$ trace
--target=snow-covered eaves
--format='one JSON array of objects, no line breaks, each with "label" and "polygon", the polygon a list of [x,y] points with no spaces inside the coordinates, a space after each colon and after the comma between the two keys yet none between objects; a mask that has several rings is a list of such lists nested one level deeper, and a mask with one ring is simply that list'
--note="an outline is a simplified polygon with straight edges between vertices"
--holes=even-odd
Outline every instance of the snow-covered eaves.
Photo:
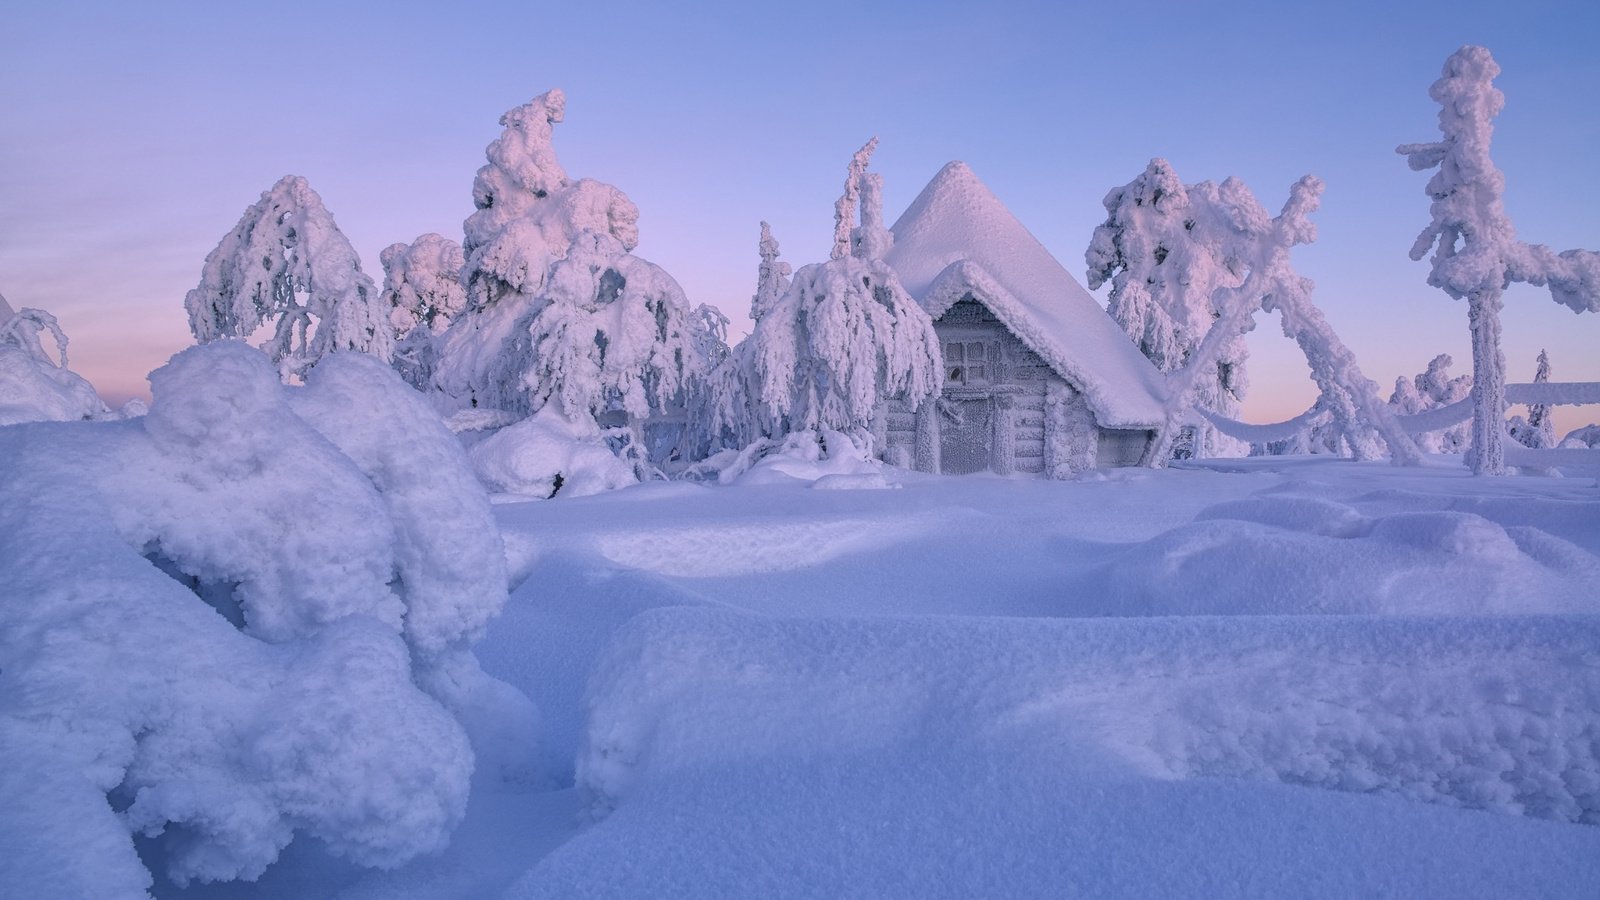
[{"label": "snow-covered eaves", "polygon": [[1084,394],[1102,427],[1153,428],[1165,419],[1166,380],[1079,283],[1064,268],[961,161],[946,164],[893,226],[894,244],[885,257],[909,293],[936,319],[968,294],[993,312],[1018,338]]}]

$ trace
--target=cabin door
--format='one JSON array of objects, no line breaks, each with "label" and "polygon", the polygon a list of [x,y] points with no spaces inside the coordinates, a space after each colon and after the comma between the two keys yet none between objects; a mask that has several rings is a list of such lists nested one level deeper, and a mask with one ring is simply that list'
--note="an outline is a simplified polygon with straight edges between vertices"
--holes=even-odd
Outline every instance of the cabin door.
[{"label": "cabin door", "polygon": [[991,470],[993,400],[986,397],[978,399],[953,399],[940,402],[942,417],[940,424],[941,450],[941,470],[943,474],[960,475]]}]

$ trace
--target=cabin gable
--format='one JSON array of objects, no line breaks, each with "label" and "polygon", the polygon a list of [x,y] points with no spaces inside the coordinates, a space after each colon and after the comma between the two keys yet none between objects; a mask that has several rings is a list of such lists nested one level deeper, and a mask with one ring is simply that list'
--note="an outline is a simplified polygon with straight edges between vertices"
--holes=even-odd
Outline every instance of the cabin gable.
[{"label": "cabin gable", "polygon": [[1100,428],[1082,392],[1012,332],[975,294],[968,292],[933,321],[943,355],[945,384],[939,399],[913,411],[905,401],[890,402],[882,419],[880,441],[888,460],[897,465],[943,474],[1022,473],[1065,479],[1088,468],[1137,464],[1150,431]]}]

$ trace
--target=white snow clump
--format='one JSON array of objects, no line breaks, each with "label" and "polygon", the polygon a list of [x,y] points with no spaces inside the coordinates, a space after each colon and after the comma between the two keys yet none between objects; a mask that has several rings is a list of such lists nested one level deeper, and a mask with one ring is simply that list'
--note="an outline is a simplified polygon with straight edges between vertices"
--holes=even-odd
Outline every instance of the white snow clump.
[{"label": "white snow clump", "polygon": [[144,864],[162,864],[174,883],[256,878],[300,831],[358,864],[389,867],[444,846],[463,813],[475,763],[488,777],[525,776],[534,711],[524,696],[481,672],[470,648],[506,598],[503,552],[489,509],[455,440],[420,397],[379,361],[352,352],[327,356],[309,374],[305,388],[285,388],[265,356],[235,341],[221,341],[188,349],[151,375],[154,403],[143,419],[61,428],[29,424],[0,430],[0,570],[0,780],[12,806],[2,881],[21,895],[141,896],[152,882]]}]

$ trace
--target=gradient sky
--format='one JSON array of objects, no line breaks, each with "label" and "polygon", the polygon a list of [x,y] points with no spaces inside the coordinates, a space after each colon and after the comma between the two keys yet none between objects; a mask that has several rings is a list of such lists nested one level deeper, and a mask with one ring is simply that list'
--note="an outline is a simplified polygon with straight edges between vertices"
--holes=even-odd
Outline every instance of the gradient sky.
[{"label": "gradient sky", "polygon": [[[1406,256],[1427,218],[1426,173],[1410,172],[1395,145],[1437,139],[1437,106],[1426,96],[1446,57],[1465,42],[1487,45],[1500,63],[1507,107],[1498,121],[1493,155],[1507,177],[1506,205],[1524,241],[1600,250],[1600,3],[1566,2],[1097,3],[823,3],[791,4],[471,3],[21,3],[9,4],[0,52],[0,290],[13,304],[55,312],[71,339],[71,364],[114,402],[147,392],[144,375],[191,341],[181,303],[208,252],[264,190],[286,173],[307,176],[380,283],[380,248],[432,230],[459,240],[474,176],[502,112],[555,85],[569,96],[555,145],[569,174],[617,184],[642,209],[640,255],[666,268],[694,301],[716,304],[741,323],[755,282],[758,221],[767,220],[794,267],[827,258],[835,200],[851,153],[873,134],[891,220],[947,160],[963,159],[1081,282],[1084,252],[1108,190],[1137,176],[1152,156],[1166,156],[1186,182],[1240,176],[1275,213],[1295,178],[1311,172],[1326,180],[1318,243],[1295,250],[1296,267],[1317,282],[1316,301],[1386,396],[1396,376],[1416,374],[1440,351],[1470,371],[1465,305],[1425,285],[1427,266]],[[1505,346],[1512,381],[1529,380],[1539,348],[1549,348],[1556,380],[1600,380],[1600,315],[1575,316],[1539,290],[1517,285],[1506,295]],[[1251,338],[1249,419],[1271,421],[1301,412],[1316,396],[1299,353],[1265,315]],[[1591,406],[1560,413],[1562,428],[1600,419]]]}]

